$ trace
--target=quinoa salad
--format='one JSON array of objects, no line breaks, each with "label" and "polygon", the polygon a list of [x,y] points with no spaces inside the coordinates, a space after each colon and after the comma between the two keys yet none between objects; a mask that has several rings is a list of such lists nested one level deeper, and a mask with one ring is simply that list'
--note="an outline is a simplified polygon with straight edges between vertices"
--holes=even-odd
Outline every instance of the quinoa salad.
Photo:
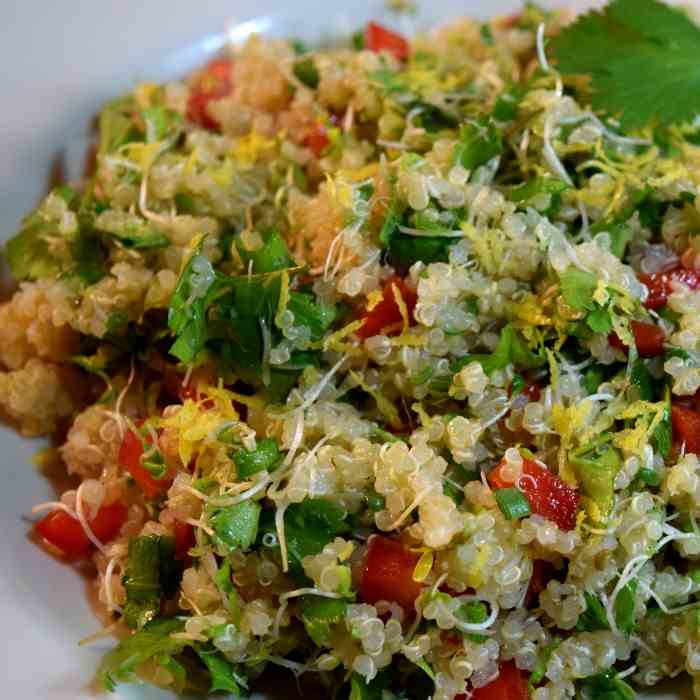
[{"label": "quinoa salad", "polygon": [[88,569],[104,629],[95,635],[120,639],[97,671],[103,688],[143,681],[184,693],[248,696],[273,668],[321,697],[342,700],[631,700],[663,679],[689,676],[700,699],[700,87],[696,82],[700,30],[689,15],[654,0],[614,0],[602,10],[579,16],[526,4],[518,13],[484,22],[466,18],[410,39],[375,21],[349,37],[321,47],[254,36],[175,83],[142,85],[106,105],[99,116],[93,156],[82,181],[55,187],[5,246],[4,257],[19,287],[0,308],[0,410],[23,435],[55,438],[36,461],[60,465],[71,486],[53,501],[35,505],[34,539],[51,554]]}]

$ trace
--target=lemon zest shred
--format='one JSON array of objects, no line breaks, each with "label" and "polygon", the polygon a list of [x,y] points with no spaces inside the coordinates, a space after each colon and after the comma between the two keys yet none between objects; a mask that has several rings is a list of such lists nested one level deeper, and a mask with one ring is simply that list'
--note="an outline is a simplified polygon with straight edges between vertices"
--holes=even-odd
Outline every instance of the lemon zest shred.
[{"label": "lemon zest shred", "polygon": [[370,292],[367,296],[366,307],[366,311],[369,312],[373,310],[383,299],[383,293],[381,289],[377,289]]},{"label": "lemon zest shred", "polygon": [[423,407],[422,402],[414,402],[411,407],[411,408],[418,416],[422,426],[428,429],[432,424],[434,420],[426,411]]},{"label": "lemon zest shred", "polygon": [[410,324],[408,309],[401,292],[400,288],[396,284],[392,283],[391,287],[394,299],[401,315],[403,323],[403,328],[402,332],[406,332]]},{"label": "lemon zest shred", "polygon": [[426,580],[432,569],[434,561],[434,554],[432,550],[430,551],[423,552],[416,565],[413,572],[413,580],[416,582],[421,583]]},{"label": "lemon zest shred", "polygon": [[233,145],[231,149],[231,154],[236,160],[239,166],[244,169],[251,169],[256,163],[261,155],[275,147],[277,143],[277,139],[272,139],[265,136],[255,129],[238,139]]},{"label": "lemon zest shred", "polygon": [[342,180],[353,182],[359,182],[373,177],[379,169],[379,162],[373,162],[358,169],[342,169],[337,172],[337,177]]},{"label": "lemon zest shred", "polygon": [[323,340],[313,344],[314,349],[322,348],[323,350],[332,349],[332,345],[337,341],[344,339],[359,329],[364,324],[364,320],[360,319],[360,320],[353,321],[337,331],[328,336]]},{"label": "lemon zest shred", "polygon": [[428,341],[426,336],[420,336],[413,334],[404,333],[402,335],[390,338],[390,342],[394,345],[399,346],[420,347],[426,345]]},{"label": "lemon zest shred", "polygon": [[190,175],[199,159],[199,157],[196,146],[190,154],[187,159],[184,165],[183,170],[183,175]]}]

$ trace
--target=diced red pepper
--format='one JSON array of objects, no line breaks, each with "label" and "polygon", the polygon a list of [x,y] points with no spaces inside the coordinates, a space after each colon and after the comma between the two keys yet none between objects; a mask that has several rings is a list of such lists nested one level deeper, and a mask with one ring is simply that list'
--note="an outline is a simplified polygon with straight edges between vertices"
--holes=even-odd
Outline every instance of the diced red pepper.
[{"label": "diced red pepper", "polygon": [[175,555],[178,560],[184,561],[189,559],[188,551],[195,545],[194,527],[191,524],[175,521],[174,531],[175,541]]},{"label": "diced red pepper", "polygon": [[[567,484],[561,479],[546,468],[529,459],[524,459],[522,473],[518,486],[527,498],[534,513],[552,521],[562,530],[569,530],[574,529],[576,522],[576,516],[580,497],[578,491]],[[503,476],[502,471],[506,464],[504,459],[487,476],[489,483],[494,489],[514,487],[514,483]]]},{"label": "diced red pepper", "polygon": [[700,454],[700,412],[674,403],[671,408],[671,416],[674,441],[679,445],[685,445],[685,451],[691,453]]},{"label": "diced red pepper", "polygon": [[553,569],[552,565],[548,562],[540,559],[535,559],[533,562],[533,571],[529,583],[524,603],[525,607],[529,607],[532,602],[536,600],[538,595],[546,588],[548,582],[551,577]]},{"label": "diced red pepper", "polygon": [[[639,355],[643,357],[652,357],[662,355],[664,351],[664,345],[665,335],[662,329],[658,326],[652,323],[636,321],[631,321],[631,328]],[[626,352],[627,348],[619,337],[615,333],[611,333],[608,339],[611,346]]]},{"label": "diced red pepper", "polygon": [[[79,521],[63,510],[55,510],[44,517],[35,525],[35,529],[42,538],[59,550],[67,557],[72,559],[87,558],[91,553],[93,545],[87,536]],[[88,520],[88,525],[97,539],[104,543],[111,541],[119,532],[127,517],[127,506],[119,501],[110,504],[101,506],[93,520]]]},{"label": "diced red pepper", "polygon": [[[526,397],[528,402],[533,401],[539,401],[541,394],[541,390],[539,385],[537,382],[531,381],[525,378],[525,385],[519,393],[518,396]],[[512,381],[508,388],[509,397],[512,397],[513,391],[513,385]]]},{"label": "diced red pepper", "polygon": [[525,674],[517,668],[513,662],[502,662],[499,668],[499,676],[489,684],[473,690],[470,700],[528,700],[529,696]]},{"label": "diced red pepper", "polygon": [[187,105],[187,116],[188,120],[210,130],[218,130],[221,126],[208,114],[208,106],[211,101],[222,98],[230,94],[233,85],[232,76],[232,62],[224,58],[211,60],[202,71],[191,89]]},{"label": "diced red pepper", "polygon": [[369,22],[366,28],[365,39],[365,45],[367,49],[376,53],[382,51],[386,51],[390,53],[399,60],[405,60],[410,55],[410,44],[403,36],[386,28],[375,22]]},{"label": "diced red pepper", "polygon": [[700,271],[693,269],[686,269],[679,266],[675,268],[667,271],[654,273],[649,275],[641,275],[639,279],[649,289],[649,295],[645,303],[646,308],[657,309],[663,307],[667,302],[668,297],[672,291],[672,282],[675,281],[682,283],[694,290],[700,289]]},{"label": "diced red pepper", "polygon": [[[125,435],[120,447],[119,460],[121,466],[127,470],[142,490],[147,499],[155,500],[163,496],[171,484],[171,480],[167,478],[161,479],[155,479],[151,474],[142,464],[141,459],[144,453],[143,445],[139,437],[129,430]],[[148,435],[146,442],[151,444],[151,439]]]},{"label": "diced red pepper", "polygon": [[316,157],[319,159],[330,143],[326,127],[317,121],[303,140],[303,144],[313,152]]},{"label": "diced red pepper", "polygon": [[381,301],[370,310],[365,312],[363,325],[358,329],[357,334],[360,338],[365,339],[377,335],[386,330],[390,335],[400,332],[399,325],[403,320],[400,308],[396,301],[394,287],[398,290],[405,304],[410,322],[413,318],[413,314],[417,301],[416,291],[398,276],[394,276],[384,284]]},{"label": "diced red pepper", "polygon": [[413,574],[419,557],[407,549],[400,542],[381,535],[373,535],[368,541],[368,549],[360,581],[360,597],[366,603],[375,604],[379,599],[397,603],[408,613],[414,612],[414,602],[421,592],[422,588],[421,584],[413,580]]},{"label": "diced red pepper", "polygon": [[662,355],[664,351],[664,345],[665,335],[662,329],[654,324],[635,321],[631,321],[631,327],[638,352],[643,357],[650,357]]},{"label": "diced red pepper", "polygon": [[696,411],[700,411],[700,390],[699,388],[690,400],[687,405],[691,405]]}]

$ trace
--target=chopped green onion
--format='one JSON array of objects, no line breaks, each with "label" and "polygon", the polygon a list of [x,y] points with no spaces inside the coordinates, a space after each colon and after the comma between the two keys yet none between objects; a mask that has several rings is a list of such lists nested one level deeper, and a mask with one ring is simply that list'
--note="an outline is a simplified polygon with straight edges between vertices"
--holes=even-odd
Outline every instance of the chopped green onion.
[{"label": "chopped green onion", "polygon": [[497,489],[493,492],[497,503],[501,511],[507,520],[518,519],[526,517],[531,514],[531,508],[529,502],[522,492],[516,488],[509,488]]}]

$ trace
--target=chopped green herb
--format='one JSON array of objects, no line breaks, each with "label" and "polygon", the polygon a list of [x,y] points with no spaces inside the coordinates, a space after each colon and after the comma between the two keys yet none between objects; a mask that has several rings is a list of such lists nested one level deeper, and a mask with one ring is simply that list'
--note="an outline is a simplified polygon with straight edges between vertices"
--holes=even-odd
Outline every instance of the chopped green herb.
[{"label": "chopped green herb", "polygon": [[501,511],[507,520],[518,519],[526,517],[531,514],[531,510],[530,503],[522,492],[516,488],[494,489],[493,494],[498,505]]},{"label": "chopped green herb", "polygon": [[485,164],[493,158],[501,154],[503,150],[501,134],[493,121],[481,119],[469,122],[460,129],[460,141],[455,148],[454,161],[469,171]]},{"label": "chopped green herb", "polygon": [[313,58],[309,57],[295,62],[293,68],[294,75],[304,84],[311,89],[316,89],[319,83],[320,77]]},{"label": "chopped green herb", "polygon": [[635,700],[636,694],[632,688],[622,680],[617,678],[613,670],[594,675],[577,682],[577,685],[580,691],[580,697],[584,700]]},{"label": "chopped green herb", "polygon": [[571,266],[560,274],[561,289],[564,299],[569,306],[577,310],[588,310],[592,309],[594,303],[592,298],[598,283],[597,278],[593,275],[578,268]]},{"label": "chopped green herb", "polygon": [[237,468],[237,475],[239,479],[246,479],[255,474],[263,470],[272,471],[278,466],[283,456],[279,449],[277,441],[273,438],[264,438],[263,440],[259,440],[254,451],[241,450],[234,454],[233,458]]},{"label": "chopped green herb", "polygon": [[169,635],[184,630],[185,620],[163,618],[150,621],[140,630],[125,639],[111,652],[104,659],[99,670],[99,676],[105,689],[113,692],[119,682],[132,682],[136,680],[135,672],[138,667],[147,661],[155,660],[162,665],[164,659],[170,659],[181,652],[186,647],[186,642],[174,639]]},{"label": "chopped green herb", "polygon": [[238,548],[245,551],[251,547],[257,536],[261,507],[257,502],[249,499],[237,504],[220,509],[209,519],[216,536],[217,540],[231,551]]},{"label": "chopped green herb", "polygon": [[304,596],[302,601],[301,618],[307,633],[318,647],[330,646],[332,632],[337,626],[344,622],[347,604],[344,600],[314,596]]},{"label": "chopped green herb", "polygon": [[587,631],[608,630],[609,626],[604,607],[598,597],[592,593],[585,591],[584,595],[586,603],[586,609],[579,617],[576,626],[577,631]]},{"label": "chopped green herb", "polygon": [[215,692],[219,691],[239,697],[244,696],[247,685],[247,681],[244,676],[238,673],[233,666],[220,651],[205,651],[197,648],[197,653],[206,666],[211,676],[211,683],[210,692]]},{"label": "chopped green herb", "polygon": [[589,11],[560,33],[552,40],[552,49],[559,71],[564,75],[579,74],[591,76],[591,98],[593,107],[618,118],[624,130],[639,128],[658,120],[662,125],[691,121],[700,110],[700,80],[696,60],[700,37],[700,30],[684,12],[656,0],[613,0],[600,11]]}]

